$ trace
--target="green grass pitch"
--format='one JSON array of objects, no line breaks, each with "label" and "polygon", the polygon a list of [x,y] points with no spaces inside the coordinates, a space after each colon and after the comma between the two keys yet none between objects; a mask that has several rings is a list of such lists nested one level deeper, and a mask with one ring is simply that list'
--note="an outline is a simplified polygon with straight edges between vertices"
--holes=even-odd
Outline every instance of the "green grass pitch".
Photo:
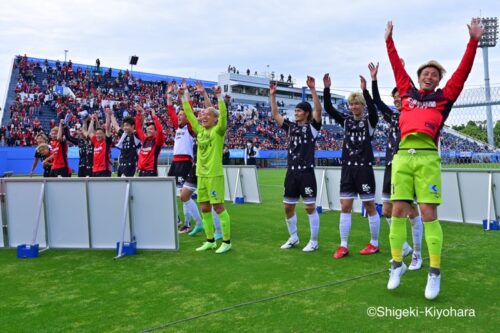
[{"label": "green grass pitch", "polygon": [[[33,260],[16,259],[14,249],[0,249],[0,332],[137,332],[181,321],[154,332],[463,332],[498,332],[500,325],[500,232],[483,232],[480,226],[443,222],[444,242],[442,265],[443,275],[441,294],[435,301],[427,301],[424,297],[428,260],[421,271],[406,273],[399,288],[390,292],[386,288],[390,255],[387,224],[384,219],[381,224],[381,254],[362,256],[357,253],[370,240],[367,220],[355,213],[350,238],[351,255],[341,260],[332,260],[331,254],[339,243],[338,212],[321,213],[320,248],[316,253],[302,253],[301,248],[281,251],[280,246],[288,237],[281,202],[284,170],[258,170],[263,204],[226,205],[231,217],[233,250],[220,256],[212,252],[198,253],[193,250],[203,242],[203,236],[190,237],[180,234],[180,252],[140,251],[138,255],[113,261],[114,251],[50,250]],[[475,317],[438,317],[423,313],[411,317],[371,317],[366,314],[369,306],[397,311],[407,309],[474,309]],[[309,226],[301,203],[298,207],[298,226],[302,247],[308,242]],[[424,240],[423,255],[428,256]]]}]

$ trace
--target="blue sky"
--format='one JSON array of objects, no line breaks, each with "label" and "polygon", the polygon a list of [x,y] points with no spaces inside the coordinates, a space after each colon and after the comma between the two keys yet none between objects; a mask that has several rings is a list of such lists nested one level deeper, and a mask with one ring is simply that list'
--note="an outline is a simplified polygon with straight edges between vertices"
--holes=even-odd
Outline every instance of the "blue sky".
[{"label": "blue sky", "polygon": [[[244,1],[170,1],[39,1],[25,0],[10,6],[4,3],[0,16],[0,105],[3,109],[7,81],[12,57],[17,54],[64,60],[64,49],[69,49],[68,58],[74,62],[93,64],[98,56],[103,66],[126,69],[129,55],[137,54],[140,58],[137,70],[172,75],[187,76],[216,81],[219,73],[225,71],[229,63],[244,72],[248,67],[253,71],[272,71],[295,77],[299,85],[303,85],[306,75],[316,76],[319,87],[324,73],[329,72],[337,93],[359,89],[359,73],[369,77],[367,65],[371,61],[380,61],[379,84],[386,95],[395,83],[388,61],[383,37],[387,19],[394,22],[394,38],[400,54],[405,60],[408,71],[413,74],[420,64],[431,59],[439,60],[450,74],[458,64],[468,39],[467,24],[472,16],[500,16],[500,1],[391,1],[387,0],[371,1],[358,0],[346,1],[293,0],[289,1],[264,0]],[[500,45],[490,50],[490,73],[492,85],[500,86]],[[476,87],[484,84],[482,55],[479,50],[467,87]]]}]

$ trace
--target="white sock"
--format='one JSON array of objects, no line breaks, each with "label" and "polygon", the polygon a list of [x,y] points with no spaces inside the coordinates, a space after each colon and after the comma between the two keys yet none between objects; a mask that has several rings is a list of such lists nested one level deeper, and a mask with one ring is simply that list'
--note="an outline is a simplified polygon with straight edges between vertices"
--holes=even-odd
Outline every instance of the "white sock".
[{"label": "white sock", "polygon": [[380,226],[380,217],[377,212],[374,216],[368,216],[371,238],[370,242],[373,246],[377,247],[379,246],[378,241]]},{"label": "white sock", "polygon": [[215,233],[222,234],[221,224],[220,219],[218,215],[212,207],[212,214],[213,216]]},{"label": "white sock", "polygon": [[297,217],[295,213],[290,219],[286,219],[286,222],[289,234],[293,237],[293,236],[298,237],[297,234]]},{"label": "white sock", "polygon": [[348,239],[350,231],[351,225],[351,213],[341,213],[340,216],[340,222],[339,226],[341,241],[341,246],[346,247],[347,249],[348,243]]},{"label": "white sock", "polygon": [[185,208],[185,213],[187,211],[191,218],[195,220],[196,222],[196,226],[201,227],[203,226],[202,221],[202,220],[198,207],[193,199],[189,199],[189,200],[185,202],[185,206],[183,207],[187,207],[187,210]]},{"label": "white sock", "polygon": [[318,240],[318,235],[319,231],[320,221],[319,215],[316,210],[315,210],[313,214],[308,214],[309,219],[311,236],[310,240],[313,241],[317,242]]},{"label": "white sock", "polygon": [[421,250],[422,237],[423,233],[423,225],[422,220],[420,216],[418,216],[413,219],[410,219],[410,220],[412,227],[413,247],[414,252],[418,254],[420,254]]},{"label": "white sock", "polygon": [[391,226],[391,220],[392,222],[391,217],[386,217],[386,220],[389,226]]},{"label": "white sock", "polygon": [[[184,217],[184,225],[188,227],[190,227],[191,214],[190,211],[188,202],[183,202],[183,207]],[[192,200],[191,198],[190,200]]]}]

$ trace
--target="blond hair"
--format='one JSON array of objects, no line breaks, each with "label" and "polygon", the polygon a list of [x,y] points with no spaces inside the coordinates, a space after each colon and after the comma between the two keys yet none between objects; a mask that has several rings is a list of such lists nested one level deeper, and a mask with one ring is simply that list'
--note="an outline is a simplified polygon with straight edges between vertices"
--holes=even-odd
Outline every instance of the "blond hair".
[{"label": "blond hair", "polygon": [[349,104],[359,103],[365,106],[366,106],[366,102],[364,97],[362,93],[357,92],[353,92],[348,96],[347,100]]},{"label": "blond hair", "polygon": [[205,109],[205,112],[212,112],[217,118],[220,114],[220,112],[216,109],[213,107],[209,107]]}]

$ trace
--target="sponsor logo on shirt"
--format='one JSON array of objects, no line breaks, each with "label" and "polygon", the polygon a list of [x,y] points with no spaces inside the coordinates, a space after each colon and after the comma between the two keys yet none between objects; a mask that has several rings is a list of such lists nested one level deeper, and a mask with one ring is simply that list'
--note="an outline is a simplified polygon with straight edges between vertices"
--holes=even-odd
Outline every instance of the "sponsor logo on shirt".
[{"label": "sponsor logo on shirt", "polygon": [[409,108],[417,108],[424,109],[431,108],[435,108],[437,104],[436,101],[420,101],[409,97],[408,100],[408,104]]}]

